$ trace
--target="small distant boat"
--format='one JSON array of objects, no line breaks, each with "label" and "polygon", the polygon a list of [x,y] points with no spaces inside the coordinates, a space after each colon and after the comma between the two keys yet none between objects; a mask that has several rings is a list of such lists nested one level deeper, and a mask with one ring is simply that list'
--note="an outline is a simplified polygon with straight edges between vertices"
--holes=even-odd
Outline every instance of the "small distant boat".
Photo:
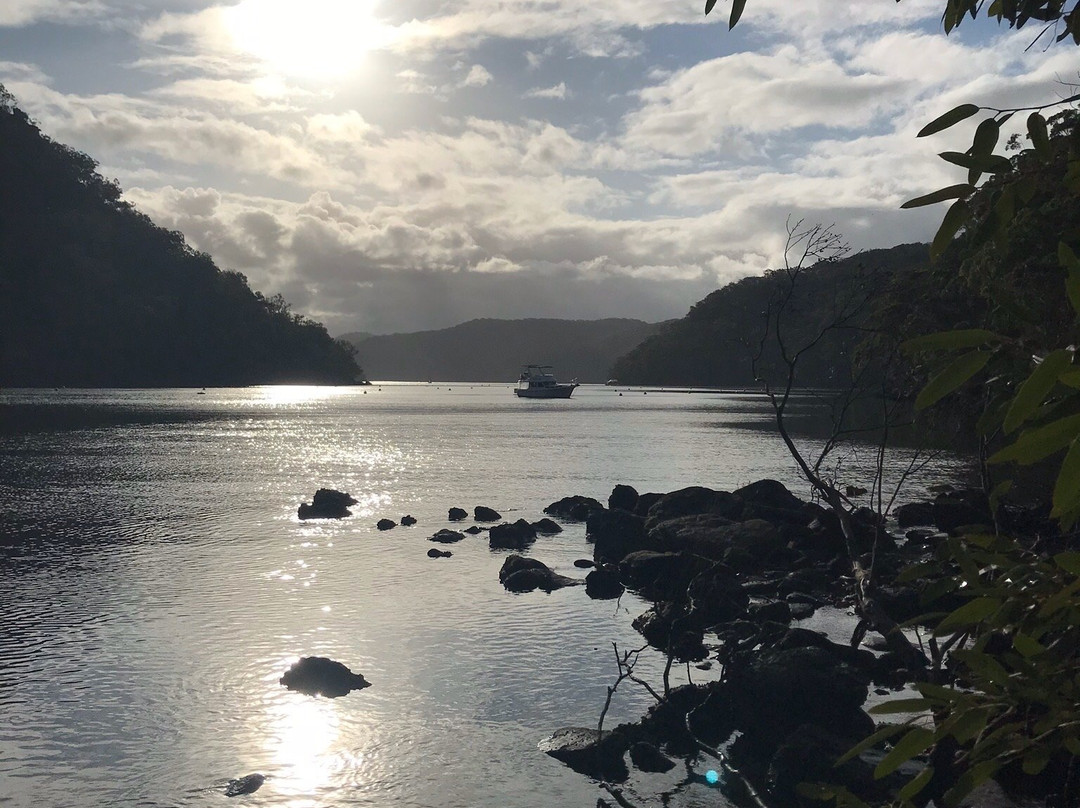
[{"label": "small distant boat", "polygon": [[569,399],[577,385],[576,379],[568,383],[559,383],[551,372],[553,366],[535,365],[526,365],[519,377],[518,384],[514,391],[516,396],[527,398],[552,399]]},{"label": "small distant boat", "polygon": [[615,386],[619,384],[618,379],[613,378],[608,380],[605,383],[606,386]]}]

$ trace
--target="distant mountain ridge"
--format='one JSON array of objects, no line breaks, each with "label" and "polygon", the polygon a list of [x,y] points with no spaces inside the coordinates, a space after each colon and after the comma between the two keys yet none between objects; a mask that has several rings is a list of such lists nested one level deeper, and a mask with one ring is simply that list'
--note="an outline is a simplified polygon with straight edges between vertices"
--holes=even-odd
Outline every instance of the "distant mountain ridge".
[{"label": "distant mountain ridge", "polygon": [[386,335],[345,334],[340,338],[355,345],[358,359],[368,378],[373,380],[420,381],[514,382],[525,364],[550,364],[561,381],[576,378],[583,383],[602,383],[609,378],[608,373],[615,360],[658,331],[662,324],[619,318],[592,320],[536,319],[507,320],[486,318],[473,320],[445,329]]}]

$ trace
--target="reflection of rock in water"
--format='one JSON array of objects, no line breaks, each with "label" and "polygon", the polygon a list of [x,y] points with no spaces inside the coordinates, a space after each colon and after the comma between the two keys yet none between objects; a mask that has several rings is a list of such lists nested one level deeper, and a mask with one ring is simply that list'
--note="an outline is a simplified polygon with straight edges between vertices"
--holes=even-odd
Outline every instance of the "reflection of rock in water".
[{"label": "reflection of rock in water", "polygon": [[278,680],[289,689],[309,695],[321,695],[331,698],[347,695],[351,691],[369,687],[370,683],[360,674],[355,674],[343,664],[323,657],[303,657],[296,663]]},{"label": "reflection of rock in water", "polygon": [[228,797],[234,797],[252,793],[259,789],[263,784],[266,778],[263,774],[253,773],[237,779],[230,780],[226,786],[224,794]]}]

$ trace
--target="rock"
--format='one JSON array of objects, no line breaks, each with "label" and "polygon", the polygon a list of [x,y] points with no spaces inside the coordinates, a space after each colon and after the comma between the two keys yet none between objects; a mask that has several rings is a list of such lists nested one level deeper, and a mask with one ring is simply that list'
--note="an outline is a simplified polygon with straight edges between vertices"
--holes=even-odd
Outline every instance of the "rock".
[{"label": "rock", "polygon": [[593,728],[567,727],[558,730],[538,744],[540,750],[569,766],[573,770],[583,775],[610,782],[624,782],[630,775],[623,758],[627,750],[626,740],[620,735],[607,731],[601,732]]},{"label": "rock", "polygon": [[331,698],[347,695],[352,690],[362,689],[371,686],[362,675],[353,673],[342,663],[323,657],[303,657],[290,668],[280,679],[280,683],[289,689],[310,695],[321,695]]},{"label": "rock", "polygon": [[655,745],[644,741],[640,741],[630,746],[629,752],[631,760],[638,769],[644,772],[657,773],[663,773],[671,770],[676,766],[675,762],[661,752]]},{"label": "rock", "polygon": [[632,487],[627,485],[617,484],[614,488],[608,499],[608,508],[612,510],[619,509],[630,512],[634,512],[638,499],[638,492]]},{"label": "rock", "polygon": [[431,558],[446,558],[452,556],[452,552],[448,551],[443,551],[436,548],[430,548],[427,552],[427,556]]},{"label": "rock", "polygon": [[703,643],[703,630],[688,626],[683,610],[669,603],[660,603],[634,619],[632,625],[653,648],[665,653],[670,652],[678,662],[697,662],[707,658],[708,652]]},{"label": "rock", "polygon": [[712,514],[732,520],[738,519],[743,509],[743,501],[729,492],[720,491],[698,486],[692,486],[662,495],[650,508],[648,512],[649,526],[672,519],[705,514]]},{"label": "rock", "polygon": [[410,515],[406,515],[401,518],[400,523],[403,526],[411,526],[417,524],[417,519]]},{"label": "rock", "polygon": [[577,495],[566,497],[549,505],[544,509],[544,513],[559,518],[576,521],[585,521],[591,512],[604,509],[603,505],[593,498]]},{"label": "rock", "polygon": [[868,679],[849,666],[837,660],[826,648],[818,647],[772,649],[760,652],[749,660],[728,666],[729,691],[737,724],[756,748],[772,751],[800,726],[807,724],[823,727],[842,737],[856,740],[874,732],[874,721],[860,709],[869,692]]},{"label": "rock", "polygon": [[818,607],[811,603],[803,602],[792,602],[788,602],[790,616],[791,620],[798,621],[812,617],[816,611]]},{"label": "rock", "polygon": [[765,506],[779,510],[796,511],[802,510],[805,503],[793,494],[780,482],[770,479],[763,479],[736,490],[733,494],[741,498],[744,503]]},{"label": "rock", "polygon": [[562,532],[563,528],[556,522],[549,518],[544,518],[532,523],[532,527],[537,534],[546,535],[554,535]]},{"label": "rock", "polygon": [[586,569],[596,567],[595,562],[591,559],[578,559],[574,561],[574,566],[578,568],[582,568]]},{"label": "rock", "polygon": [[337,519],[351,516],[348,506],[357,504],[357,500],[347,493],[331,489],[320,488],[316,491],[311,504],[301,503],[298,509],[298,517],[303,520],[312,519]]},{"label": "rock", "polygon": [[645,520],[626,511],[620,510],[603,510],[590,513],[586,523],[586,539],[594,544],[594,559],[598,562],[618,563],[627,553],[647,549],[656,549],[647,536],[645,529]]},{"label": "rock", "polygon": [[453,507],[449,509],[448,516],[448,521],[461,521],[467,518],[468,514],[464,509],[457,507]]},{"label": "rock", "polygon": [[615,599],[621,596],[625,590],[624,586],[619,580],[618,574],[610,570],[604,569],[595,569],[587,575],[585,580],[586,594],[593,599]]},{"label": "rock", "polygon": [[523,550],[528,548],[536,539],[536,533],[531,524],[520,518],[516,523],[506,523],[494,526],[489,531],[489,546],[493,549],[504,549]]},{"label": "rock", "polygon": [[844,786],[865,799],[874,796],[883,796],[881,785],[874,780],[872,766],[857,756],[838,767],[835,762],[852,747],[851,740],[834,734],[826,727],[805,724],[792,732],[773,754],[768,768],[767,781],[770,791],[785,805],[802,805],[797,793],[798,784],[806,782],[825,782]]},{"label": "rock", "polygon": [[916,502],[904,504],[896,508],[894,512],[898,525],[902,528],[917,526],[927,526],[934,525],[934,504],[930,502]]},{"label": "rock", "polygon": [[476,506],[474,509],[474,520],[480,522],[492,522],[499,521],[502,517],[498,512],[491,508],[484,506]]},{"label": "rock", "polygon": [[785,601],[772,601],[755,604],[751,604],[748,609],[749,617],[758,622],[773,622],[787,624],[792,620],[792,611],[790,605]]},{"label": "rock", "polygon": [[489,529],[478,525],[474,525],[464,529],[464,532],[473,535],[477,535]]},{"label": "rock", "polygon": [[397,523],[392,520],[383,518],[379,520],[376,525],[378,530],[382,531],[389,530],[397,526]]},{"label": "rock", "polygon": [[225,787],[224,792],[225,796],[230,797],[234,797],[253,793],[259,789],[265,781],[266,777],[258,773],[253,773],[237,779],[229,780]]},{"label": "rock", "polygon": [[827,571],[817,568],[810,567],[793,571],[785,576],[777,585],[777,593],[783,597],[793,593],[800,593],[812,596],[815,591],[826,591],[834,579]]},{"label": "rock", "polygon": [[641,550],[627,554],[619,563],[619,575],[621,580],[648,600],[675,600],[683,597],[690,582],[696,575],[710,566],[708,562],[688,554],[666,553],[649,550]]},{"label": "rock", "polygon": [[538,588],[548,592],[570,585],[578,585],[582,582],[555,573],[539,560],[518,555],[510,555],[504,562],[499,574],[500,581],[508,591],[517,592],[533,591]]},{"label": "rock", "polygon": [[455,543],[464,539],[466,537],[462,533],[448,529],[441,529],[428,539],[431,541],[446,544],[451,543]]},{"label": "rock", "polygon": [[647,517],[650,509],[654,505],[664,496],[664,494],[652,492],[639,494],[634,511],[635,515],[643,517]]},{"label": "rock", "polygon": [[774,559],[787,553],[787,548],[777,527],[769,522],[757,519],[733,523],[725,517],[712,513],[678,518],[658,523],[649,531],[649,538],[659,549],[674,552],[688,552],[715,560],[723,560],[738,570],[752,572],[769,565]]},{"label": "rock", "polygon": [[949,532],[968,525],[991,525],[993,521],[990,511],[988,499],[984,492],[974,489],[965,489],[939,494],[934,501],[934,524],[940,531]]}]

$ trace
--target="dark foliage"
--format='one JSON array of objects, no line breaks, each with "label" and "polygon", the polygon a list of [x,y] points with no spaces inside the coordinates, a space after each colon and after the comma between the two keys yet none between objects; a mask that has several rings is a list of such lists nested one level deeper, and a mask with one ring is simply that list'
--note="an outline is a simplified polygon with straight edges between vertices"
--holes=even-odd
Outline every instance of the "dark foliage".
[{"label": "dark foliage", "polygon": [[[717,290],[693,306],[685,318],[672,323],[616,362],[611,374],[623,383],[706,386],[756,387],[753,359],[766,328],[766,313],[786,281],[781,270],[773,270],[760,277],[748,277]],[[884,250],[873,250],[839,261],[821,262],[805,272],[787,309],[786,327],[790,344],[805,345],[842,310],[858,307],[862,297],[872,303],[875,293],[896,273],[908,274],[928,263],[927,245],[907,244]],[[866,329],[873,325],[869,303],[847,327],[827,334],[815,351],[799,364],[798,384],[809,387],[833,387],[846,385],[851,379],[856,346],[865,339]],[[759,364],[759,371],[766,376],[777,373],[780,363],[775,345],[769,345]]]},{"label": "dark foliage", "polygon": [[94,159],[46,136],[0,86],[0,384],[11,386],[210,386],[267,383],[353,383],[360,373],[349,345],[332,339],[322,325],[293,312],[279,295],[269,298],[250,289],[242,273],[219,270],[208,255],[192,249],[179,232],[164,230],[122,198],[118,184],[99,175]]}]

